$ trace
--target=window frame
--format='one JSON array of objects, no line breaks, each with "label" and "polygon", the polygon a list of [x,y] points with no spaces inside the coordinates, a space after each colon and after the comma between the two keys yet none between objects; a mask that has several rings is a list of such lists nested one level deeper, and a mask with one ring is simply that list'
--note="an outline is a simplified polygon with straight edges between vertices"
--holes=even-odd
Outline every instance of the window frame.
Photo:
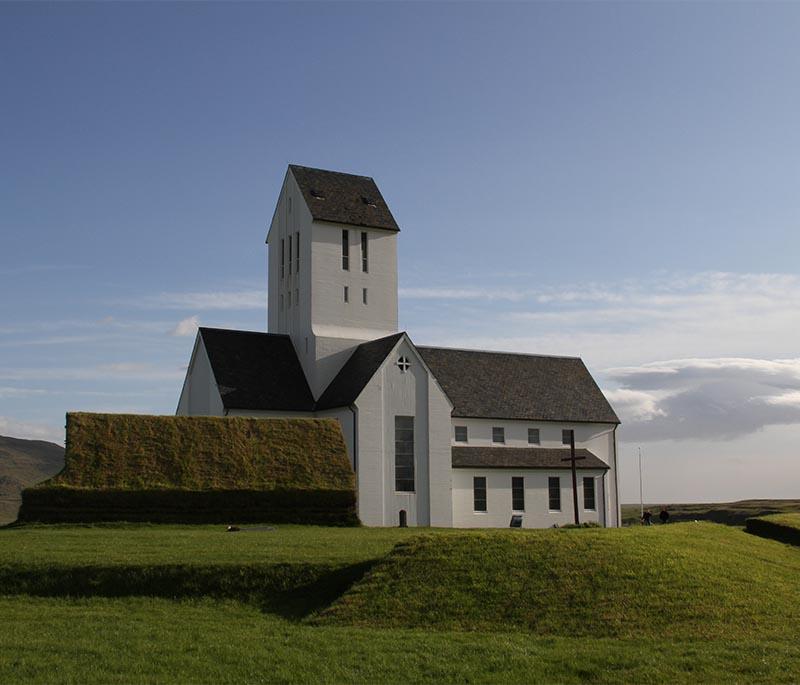
[{"label": "window frame", "polygon": [[[554,513],[562,511],[561,484],[561,480],[560,476],[548,476],[548,511]],[[557,488],[557,497],[558,507],[553,509],[553,493],[554,481]]]},{"label": "window frame", "polygon": [[300,255],[300,234],[298,230],[295,234],[295,273],[299,275]]},{"label": "window frame", "polygon": [[[414,416],[395,415],[395,449],[394,453],[395,493],[414,493],[416,484],[415,479],[416,472],[415,465],[415,452],[414,447],[415,437]],[[410,441],[407,434],[401,439],[400,432],[410,433]],[[398,475],[401,469],[406,471],[402,478]],[[398,451],[399,446],[403,446],[403,451]],[[403,457],[403,464],[398,458]],[[410,479],[407,475],[410,470]]]},{"label": "window frame", "polygon": [[[469,435],[468,426],[464,425],[458,425],[454,427],[454,441],[461,443],[469,443]],[[459,429],[463,429],[463,439],[459,439]]]},{"label": "window frame", "polygon": [[369,273],[368,264],[368,235],[366,231],[361,231],[361,268],[363,273]]},{"label": "window frame", "polygon": [[341,246],[342,270],[349,271],[350,269],[350,254],[349,233],[349,229],[342,229]]},{"label": "window frame", "polygon": [[344,303],[349,303],[349,286],[345,285],[344,287],[343,285],[343,299]]},{"label": "window frame", "polygon": [[362,289],[362,304],[364,305],[368,305],[368,292],[366,287],[365,287],[363,288]]},{"label": "window frame", "polygon": [[562,445],[570,445],[571,443],[570,437],[574,442],[574,429],[562,429]]},{"label": "window frame", "polygon": [[288,274],[291,275],[292,273],[292,237],[290,234],[288,237]]},{"label": "window frame", "polygon": [[[582,481],[583,495],[583,507],[584,511],[589,511],[596,512],[597,510],[596,488],[595,477],[593,476],[584,476]],[[587,506],[587,482],[591,484],[590,493],[591,491],[591,502],[592,506]]]},{"label": "window frame", "polygon": [[[538,428],[532,428],[528,427],[528,445],[541,445],[540,429]],[[535,440],[532,440],[532,436],[535,436]]]},{"label": "window frame", "polygon": [[[503,426],[492,426],[492,444],[506,444],[505,435],[505,431]],[[499,440],[496,439],[496,433],[498,430],[500,433],[501,439]]]},{"label": "window frame", "polygon": [[280,269],[281,279],[284,279],[285,275],[285,239],[281,237],[280,245],[281,243],[281,250]]},{"label": "window frame", "polygon": [[[488,513],[488,493],[487,480],[486,476],[473,476],[473,512],[476,513],[483,514]],[[480,499],[478,495],[479,491],[482,491],[483,495]],[[483,502],[483,509],[479,508],[479,502]],[[479,487],[479,480],[481,484]]]},{"label": "window frame", "polygon": [[[523,513],[525,510],[525,481],[524,476],[512,476],[511,480],[512,500],[512,512],[517,513]],[[517,506],[521,503],[521,507]]]}]

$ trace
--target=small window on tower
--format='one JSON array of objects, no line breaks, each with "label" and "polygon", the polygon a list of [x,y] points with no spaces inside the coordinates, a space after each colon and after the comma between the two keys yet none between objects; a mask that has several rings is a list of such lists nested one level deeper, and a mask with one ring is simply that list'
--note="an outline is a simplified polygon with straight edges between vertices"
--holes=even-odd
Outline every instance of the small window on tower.
[{"label": "small window on tower", "polygon": [[345,228],[342,232],[342,270],[349,270],[349,231]]},{"label": "small window on tower", "polygon": [[349,303],[349,288],[348,286],[344,286],[343,293],[343,298],[345,303]]},{"label": "small window on tower", "polygon": [[362,272],[368,273],[368,238],[366,232],[361,232],[361,245],[362,267]]},{"label": "small window on tower", "polygon": [[290,235],[288,239],[288,272],[290,276],[292,273],[292,236]]},{"label": "small window on tower", "polygon": [[295,292],[295,306],[299,306],[299,289],[296,289]]},{"label": "small window on tower", "polygon": [[281,277],[283,280],[285,273],[285,239],[281,239],[280,246],[281,251],[280,264],[280,271]]},{"label": "small window on tower", "polygon": [[295,273],[299,273],[300,248],[300,239],[299,232],[295,232],[295,251],[296,255],[295,264]]},{"label": "small window on tower", "polygon": [[363,288],[362,291],[362,300],[364,305],[368,305],[368,299],[367,288]]},{"label": "small window on tower", "polygon": [[288,291],[287,296],[287,308],[291,308],[292,304],[292,296],[291,291]]}]

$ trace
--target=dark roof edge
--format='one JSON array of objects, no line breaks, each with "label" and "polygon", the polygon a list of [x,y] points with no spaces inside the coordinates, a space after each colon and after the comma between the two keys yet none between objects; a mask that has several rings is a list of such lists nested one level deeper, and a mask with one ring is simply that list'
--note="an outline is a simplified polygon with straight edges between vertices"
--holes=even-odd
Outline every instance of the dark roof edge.
[{"label": "dark roof edge", "polygon": [[[571,471],[571,466],[522,466],[494,465],[482,465],[478,466],[472,465],[457,465],[451,463],[451,468],[456,469],[471,469],[475,470],[488,469],[523,470],[535,470],[560,471],[562,470]],[[606,465],[582,466],[579,461],[576,465],[576,470],[611,470],[610,466]]]},{"label": "dark roof edge", "polygon": [[402,230],[399,228],[391,228],[376,226],[369,224],[356,223],[343,221],[336,221],[320,219],[312,219],[313,223],[328,224],[335,226],[340,225],[352,226],[366,228],[370,228],[374,230],[385,231],[388,233],[398,233]]},{"label": "dark roof edge", "polygon": [[550,423],[581,423],[598,424],[621,425],[621,421],[617,418],[617,421],[606,421],[578,419],[554,419],[532,418],[513,418],[506,416],[488,416],[484,415],[476,416],[461,414],[452,414],[450,418],[457,419],[481,419],[492,420],[515,421],[545,422]]},{"label": "dark roof edge", "polygon": [[508,355],[524,357],[576,360],[583,362],[583,358],[576,356],[553,355],[505,351],[499,350],[491,350],[468,348],[449,347],[443,346],[419,345],[416,349],[446,350],[453,351],[503,355]]}]

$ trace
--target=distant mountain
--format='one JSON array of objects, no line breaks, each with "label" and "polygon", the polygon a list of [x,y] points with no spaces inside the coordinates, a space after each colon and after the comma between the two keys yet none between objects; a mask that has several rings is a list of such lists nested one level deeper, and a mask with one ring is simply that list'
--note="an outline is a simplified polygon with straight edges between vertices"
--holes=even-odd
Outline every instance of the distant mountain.
[{"label": "distant mountain", "polygon": [[8,523],[16,519],[22,489],[42,481],[58,473],[64,467],[64,448],[51,442],[22,439],[0,436],[0,524]]}]

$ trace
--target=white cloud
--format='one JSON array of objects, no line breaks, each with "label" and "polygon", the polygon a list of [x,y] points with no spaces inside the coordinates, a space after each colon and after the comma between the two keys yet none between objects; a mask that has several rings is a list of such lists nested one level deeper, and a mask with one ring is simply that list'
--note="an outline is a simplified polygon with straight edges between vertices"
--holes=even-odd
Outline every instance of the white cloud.
[{"label": "white cloud", "polygon": [[64,444],[64,428],[41,423],[20,421],[11,417],[4,416],[0,416],[0,435],[24,439],[43,440],[54,442],[58,444]]},{"label": "white cloud", "polygon": [[171,336],[180,337],[191,336],[195,335],[200,324],[199,317],[195,315],[181,320],[169,333]]},{"label": "white cloud", "polygon": [[159,309],[220,310],[237,310],[260,309],[266,308],[266,292],[262,289],[252,289],[250,290],[201,292],[164,292],[156,295],[148,296],[125,302],[124,304],[148,308]]},{"label": "white cloud", "polygon": [[145,363],[124,362],[80,367],[42,367],[7,369],[0,368],[0,379],[15,381],[88,381],[119,380],[136,381],[169,380],[182,379],[185,374],[178,368],[160,367]]}]

